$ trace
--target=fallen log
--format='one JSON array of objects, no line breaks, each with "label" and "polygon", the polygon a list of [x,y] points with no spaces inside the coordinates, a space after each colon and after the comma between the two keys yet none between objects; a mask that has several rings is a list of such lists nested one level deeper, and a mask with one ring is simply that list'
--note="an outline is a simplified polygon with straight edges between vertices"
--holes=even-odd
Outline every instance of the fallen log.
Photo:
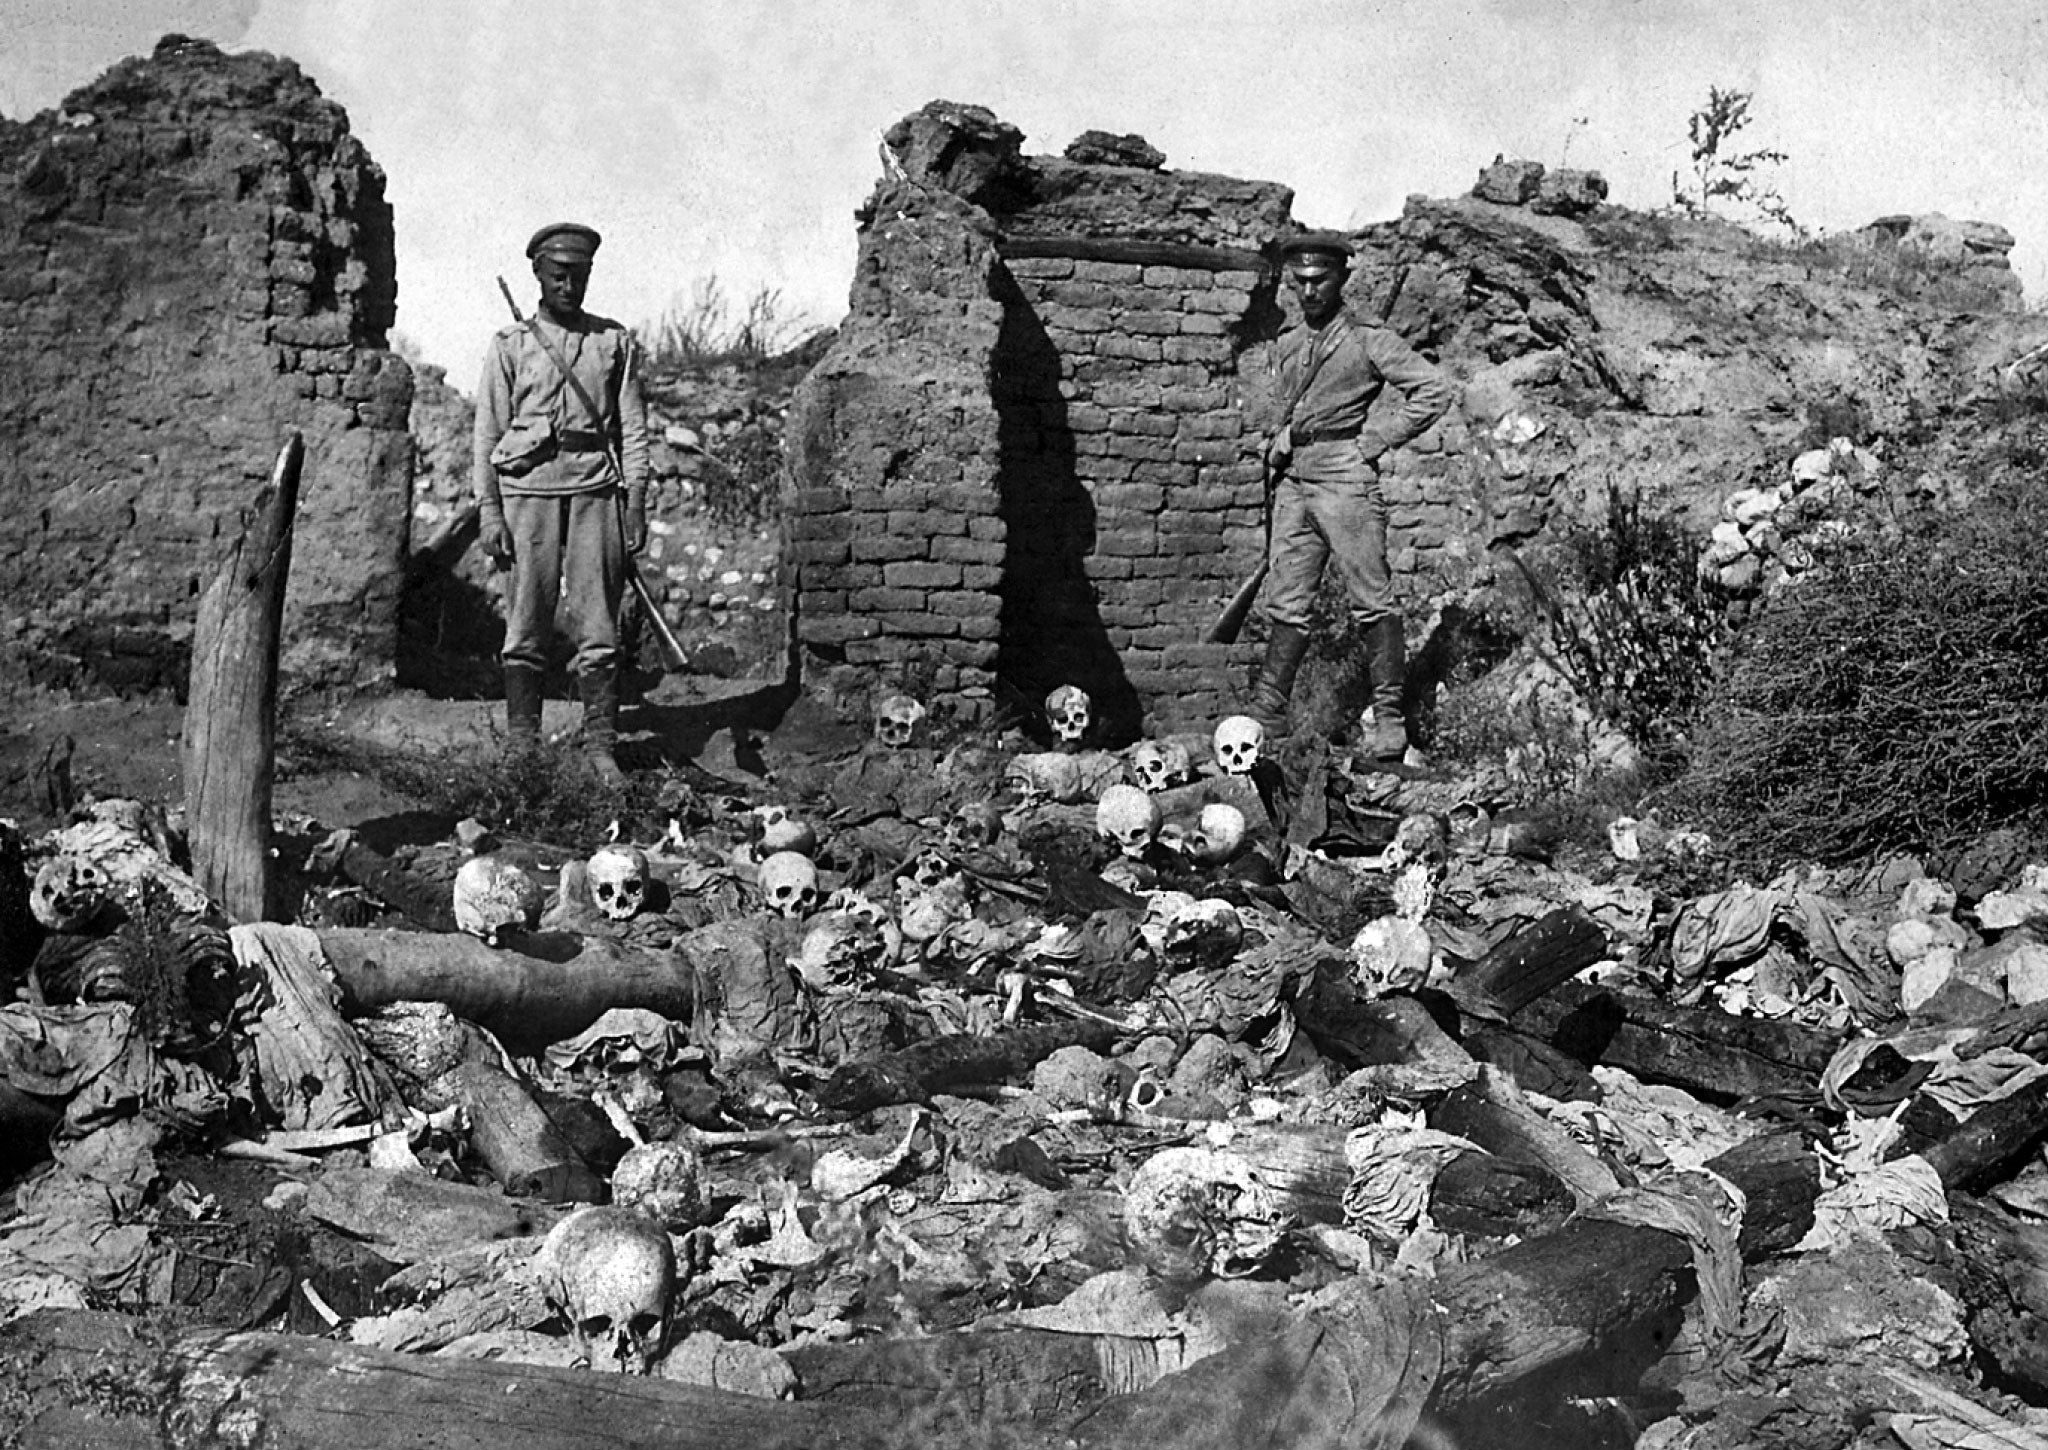
[{"label": "fallen log", "polygon": [[967,1087],[988,1085],[1029,1074],[1035,1065],[1063,1047],[1080,1045],[1105,1054],[1116,1042],[1116,1029],[1092,1020],[1009,1030],[987,1036],[955,1035],[940,1037],[894,1052],[840,1066],[815,1091],[820,1104],[836,1111],[861,1112],[892,1104],[927,1101],[933,1093]]},{"label": "fallen log", "polygon": [[2033,1400],[2048,1393],[2048,1226],[2015,1218],[1994,1203],[1953,1193],[1949,1203],[1958,1253],[1954,1259],[1972,1343],[2007,1382]]},{"label": "fallen log", "polygon": [[0,1382],[7,1383],[12,1445],[22,1450],[76,1450],[82,1446],[261,1444],[271,1450],[344,1450],[357,1446],[432,1446],[439,1450],[722,1450],[735,1445],[797,1449],[878,1445],[887,1438],[881,1428],[847,1413],[660,1380],[540,1366],[406,1354],[299,1336],[201,1329],[170,1332],[108,1312],[44,1310],[0,1328]]},{"label": "fallen log", "polygon": [[1447,991],[1466,1013],[1507,1020],[1579,973],[1608,955],[1606,932],[1581,909],[1560,907],[1510,935],[1479,960],[1454,971]]},{"label": "fallen log", "polygon": [[469,1114],[472,1146],[508,1195],[554,1203],[599,1203],[607,1199],[607,1185],[580,1156],[524,1087],[500,1066],[480,1061],[467,1061],[440,1081]]},{"label": "fallen log", "polygon": [[535,1051],[581,1032],[612,1007],[644,1008],[681,1021],[690,1019],[693,1001],[690,967],[670,953],[562,933],[528,933],[509,946],[495,949],[468,935],[361,929],[322,929],[318,938],[343,992],[343,1011],[356,1016],[401,1001],[435,1001],[447,1004],[457,1016],[492,1030],[515,1052]]},{"label": "fallen log", "polygon": [[256,500],[253,518],[231,548],[199,603],[195,621],[182,747],[187,832],[194,880],[236,921],[275,920],[279,904],[270,848],[279,644],[304,450],[303,437],[294,431],[278,455],[269,484]]}]

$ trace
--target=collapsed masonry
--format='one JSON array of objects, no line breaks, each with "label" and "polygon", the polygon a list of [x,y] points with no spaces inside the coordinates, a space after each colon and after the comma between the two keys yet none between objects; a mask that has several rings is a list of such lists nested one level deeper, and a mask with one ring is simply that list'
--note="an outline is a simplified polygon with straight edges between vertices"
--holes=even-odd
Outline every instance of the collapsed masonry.
[{"label": "collapsed masonry", "polygon": [[[1203,644],[1203,633],[1261,556],[1265,351],[1289,320],[1272,261],[1277,241],[1297,228],[1284,185],[1168,171],[1142,139],[1090,132],[1059,157],[1021,155],[1022,134],[982,108],[935,101],[887,132],[887,173],[863,209],[850,313],[835,346],[798,392],[788,426],[790,559],[801,661],[810,676],[926,693],[973,714],[1003,700],[1027,711],[1063,682],[1089,691],[1113,741],[1160,729],[1205,728],[1235,703],[1260,644],[1258,617],[1237,646]],[[1347,301],[1441,360],[1460,386],[1460,407],[1392,461],[1381,482],[1391,508],[1392,560],[1413,633],[1447,602],[1518,579],[1512,560],[1617,489],[1706,524],[1729,492],[1785,461],[1822,416],[1854,415],[1875,435],[1953,403],[2004,345],[1975,315],[2012,307],[2003,229],[1969,222],[1952,259],[1891,218],[1827,255],[1766,245],[1729,223],[1610,207],[1598,176],[1513,163],[1486,170],[1473,197],[1410,201],[1401,219],[1362,229]],[[1907,246],[1946,280],[1930,306],[1900,284],[1925,278],[1887,260]]]},{"label": "collapsed masonry", "polygon": [[1,642],[39,678],[65,684],[92,678],[124,689],[182,687],[194,608],[290,430],[304,431],[308,451],[288,602],[284,670],[298,684],[371,685],[391,677],[408,506],[410,369],[384,348],[395,305],[393,225],[382,173],[349,131],[346,115],[290,62],[259,53],[226,56],[210,44],[171,36],[26,123],[0,122],[0,572],[8,579]]}]

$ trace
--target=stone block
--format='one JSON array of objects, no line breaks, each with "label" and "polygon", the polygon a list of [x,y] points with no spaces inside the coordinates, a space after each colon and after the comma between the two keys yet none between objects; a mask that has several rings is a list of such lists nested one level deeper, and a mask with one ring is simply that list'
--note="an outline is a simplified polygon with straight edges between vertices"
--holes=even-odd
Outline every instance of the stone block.
[{"label": "stone block", "polygon": [[1097,555],[1089,559],[1086,566],[1088,575],[1091,579],[1101,581],[1120,581],[1132,579],[1135,564],[1140,562],[1127,557],[1108,557]]},{"label": "stone block", "polygon": [[1234,269],[1220,271],[1212,274],[1216,288],[1240,290],[1249,294],[1258,289],[1264,280],[1260,272],[1249,270]]},{"label": "stone block", "polygon": [[917,560],[911,561],[886,563],[883,570],[885,584],[891,588],[938,589],[960,587],[961,564],[949,561]]},{"label": "stone block", "polygon": [[849,524],[844,516],[799,514],[786,520],[787,537],[794,542],[831,541],[844,541],[849,533]]},{"label": "stone block", "polygon": [[1055,281],[1073,276],[1075,264],[1072,258],[1050,257],[1006,258],[1004,264],[1014,278],[1036,281]]},{"label": "stone block", "polygon": [[1079,260],[1074,263],[1073,276],[1078,280],[1110,284],[1120,287],[1126,287],[1142,283],[1143,269],[1139,264],[1089,260]]},{"label": "stone block", "polygon": [[1228,337],[1182,335],[1163,339],[1161,343],[1161,356],[1167,362],[1181,364],[1221,364],[1229,362],[1235,354]]},{"label": "stone block", "polygon": [[1071,308],[1048,305],[1041,312],[1041,317],[1049,333],[1097,334],[1110,331],[1115,326],[1111,311],[1100,308]]},{"label": "stone block", "polygon": [[1161,265],[1148,265],[1143,270],[1143,280],[1146,285],[1154,287],[1187,289],[1193,291],[1207,291],[1214,287],[1214,274],[1208,270],[1196,268],[1184,268]]},{"label": "stone block", "polygon": [[961,514],[937,509],[917,511],[917,510],[891,510],[887,515],[890,532],[907,535],[921,533],[934,538],[957,536],[964,538],[968,520]]},{"label": "stone block", "polygon": [[1206,531],[1162,532],[1158,538],[1158,554],[1190,558],[1221,554],[1226,550],[1222,533]]},{"label": "stone block", "polygon": [[1069,404],[1065,410],[1065,424],[1073,433],[1097,433],[1107,431],[1112,425],[1113,419],[1107,408],[1090,403]]},{"label": "stone block", "polygon": [[1175,489],[1173,493],[1175,509],[1193,513],[1219,512],[1233,506],[1241,496],[1238,490],[1211,485],[1198,484]]},{"label": "stone block", "polygon": [[948,536],[932,539],[930,553],[931,559],[961,563],[1000,564],[1005,554],[1005,547],[1000,541]]},{"label": "stone block", "polygon": [[1178,330],[1184,335],[1222,337],[1227,335],[1230,320],[1220,314],[1192,313],[1180,314]]},{"label": "stone block", "polygon": [[1099,532],[1096,543],[1096,552],[1101,555],[1137,558],[1155,555],[1158,551],[1157,535],[1151,529],[1123,529]]},{"label": "stone block", "polygon": [[1098,309],[1113,309],[1124,300],[1120,289],[1098,282],[1073,280],[1053,282],[1043,290],[1042,297],[1053,306]]},{"label": "stone block", "polygon": [[1124,434],[1160,438],[1172,437],[1180,430],[1180,415],[1147,411],[1120,411],[1113,419],[1113,431]]},{"label": "stone block", "polygon": [[870,638],[876,633],[876,625],[872,619],[858,615],[814,615],[806,613],[799,616],[798,627],[800,638],[810,643],[835,644]]},{"label": "stone block", "polygon": [[1092,400],[1099,406],[1111,409],[1151,409],[1160,406],[1161,390],[1157,383],[1146,381],[1106,382],[1097,385]]},{"label": "stone block", "polygon": [[852,556],[855,561],[881,564],[922,559],[925,555],[925,546],[922,537],[902,537],[890,535],[870,536],[863,535],[852,540]]},{"label": "stone block", "polygon": [[995,657],[994,642],[1000,639],[1001,631],[1000,619],[991,612],[973,617],[963,618],[958,621],[958,633],[961,639],[974,642],[989,642],[989,649],[967,662],[984,665],[993,663]]},{"label": "stone block", "polygon": [[927,601],[927,591],[904,586],[891,585],[851,591],[848,607],[853,611],[879,617],[886,612],[923,611]]},{"label": "stone block", "polygon": [[1243,451],[1236,442],[1224,440],[1190,439],[1176,442],[1173,447],[1173,457],[1179,462],[1203,464],[1232,462],[1242,457]]},{"label": "stone block", "polygon": [[1235,318],[1243,316],[1250,308],[1251,294],[1246,290],[1230,287],[1216,287],[1209,291],[1190,293],[1184,303],[1185,310]]},{"label": "stone block", "polygon": [[822,617],[846,613],[851,602],[848,591],[813,589],[806,586],[800,588],[803,611],[808,614],[814,613]]},{"label": "stone block", "polygon": [[1162,359],[1162,340],[1157,337],[1105,333],[1094,339],[1094,356],[1108,358],[1155,362]]},{"label": "stone block", "polygon": [[1185,413],[1199,413],[1217,411],[1229,406],[1231,402],[1229,389],[1216,386],[1163,389],[1160,404],[1170,411]]},{"label": "stone block", "polygon": [[968,519],[968,537],[975,541],[1000,543],[1006,538],[1007,530],[1005,522],[1002,518],[993,516],[975,516]]},{"label": "stone block", "polygon": [[1154,484],[1119,483],[1098,488],[1095,492],[1095,499],[1099,509],[1151,514],[1158,512],[1166,502],[1166,489]]},{"label": "stone block", "polygon": [[1183,438],[1196,439],[1236,439],[1246,433],[1244,417],[1233,410],[1214,413],[1180,416],[1178,424],[1178,435]]},{"label": "stone block", "polygon": [[939,616],[918,608],[914,611],[884,612],[873,616],[883,633],[924,638],[936,638],[957,635],[962,621]]},{"label": "stone block", "polygon": [[850,542],[819,539],[791,542],[787,554],[791,561],[799,565],[830,565],[846,563],[851,557]]},{"label": "stone block", "polygon": [[1000,584],[1003,571],[1000,566],[989,564],[962,564],[961,569],[961,587],[974,590],[993,590]]},{"label": "stone block", "polygon": [[1168,487],[1177,488],[1188,484],[1193,476],[1193,470],[1184,465],[1170,461],[1152,460],[1134,461],[1131,477],[1136,481],[1156,483]]},{"label": "stone block", "polygon": [[1112,435],[1109,439],[1106,451],[1110,457],[1142,462],[1165,463],[1175,459],[1178,445],[1165,438]]},{"label": "stone block", "polygon": [[965,619],[996,615],[999,606],[992,597],[982,592],[956,591],[933,592],[927,599],[926,607],[931,613],[954,619]]},{"label": "stone block", "polygon": [[1185,330],[1184,324],[1189,318],[1179,311],[1163,309],[1128,310],[1121,315],[1120,324],[1124,331],[1135,334],[1158,337],[1172,336]]}]

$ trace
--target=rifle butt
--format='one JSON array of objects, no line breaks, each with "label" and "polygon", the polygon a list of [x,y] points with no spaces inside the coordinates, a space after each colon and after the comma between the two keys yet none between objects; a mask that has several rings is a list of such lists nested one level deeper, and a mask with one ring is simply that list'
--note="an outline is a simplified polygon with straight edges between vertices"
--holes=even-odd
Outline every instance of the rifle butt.
[{"label": "rifle butt", "polygon": [[640,603],[649,627],[654,634],[658,652],[666,672],[679,672],[687,669],[689,664],[688,655],[652,596],[638,568],[629,561],[627,573],[628,581]]},{"label": "rifle butt", "polygon": [[1236,642],[1269,570],[1269,564],[1262,562],[1255,572],[1239,589],[1205,635],[1204,642],[1228,644]]}]

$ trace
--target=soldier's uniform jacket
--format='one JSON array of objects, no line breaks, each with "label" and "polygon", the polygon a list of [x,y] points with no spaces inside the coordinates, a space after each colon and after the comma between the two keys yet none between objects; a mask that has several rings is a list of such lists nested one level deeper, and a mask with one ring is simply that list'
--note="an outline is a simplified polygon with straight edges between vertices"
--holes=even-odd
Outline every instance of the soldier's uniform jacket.
[{"label": "soldier's uniform jacket", "polygon": [[[1338,481],[1367,477],[1379,456],[1420,436],[1447,411],[1453,396],[1440,367],[1412,349],[1395,331],[1363,322],[1340,310],[1320,331],[1299,324],[1277,340],[1272,356],[1273,396],[1291,398],[1305,370],[1319,353],[1327,353],[1293,411],[1291,429],[1296,444],[1288,473],[1308,481]],[[1368,424],[1373,404],[1390,384],[1404,401],[1398,417]]]},{"label": "soldier's uniform jacket", "polygon": [[489,345],[476,400],[473,475],[476,497],[486,501],[502,495],[561,496],[596,491],[617,483],[603,454],[605,434],[624,465],[626,493],[633,500],[644,496],[648,474],[648,443],[638,355],[630,331],[616,321],[585,312],[574,327],[563,328],[542,314],[533,319],[603,413],[603,433],[549,354],[524,323],[500,329]]}]

